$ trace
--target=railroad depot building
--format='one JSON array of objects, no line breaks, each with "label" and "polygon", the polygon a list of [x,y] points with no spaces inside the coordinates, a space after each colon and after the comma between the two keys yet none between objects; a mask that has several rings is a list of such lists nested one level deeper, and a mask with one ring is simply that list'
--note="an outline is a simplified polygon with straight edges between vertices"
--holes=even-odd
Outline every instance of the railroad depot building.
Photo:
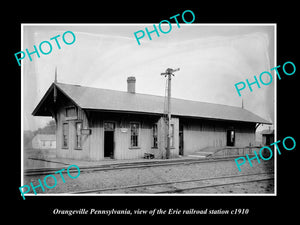
[{"label": "railroad depot building", "polygon": [[[63,158],[90,160],[102,160],[108,157],[116,159],[136,159],[144,157],[144,153],[152,153],[157,158],[164,158],[166,153],[167,139],[167,133],[164,110],[165,96],[159,96],[135,93],[135,85],[136,81],[134,77],[127,77],[127,92],[87,87],[53,82],[32,113],[33,116],[52,116],[56,122],[56,157]],[[171,103],[171,111],[172,115],[170,144],[171,148],[171,157],[177,157],[181,155],[188,155],[207,147],[240,146],[253,146],[255,142],[255,130],[259,124],[270,124],[270,122],[243,108],[217,104],[208,103],[172,98]]]}]

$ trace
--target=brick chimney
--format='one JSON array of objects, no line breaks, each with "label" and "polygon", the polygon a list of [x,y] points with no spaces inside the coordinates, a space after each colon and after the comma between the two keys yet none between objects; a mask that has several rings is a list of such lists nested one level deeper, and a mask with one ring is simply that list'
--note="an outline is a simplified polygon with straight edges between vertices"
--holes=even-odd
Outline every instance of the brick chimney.
[{"label": "brick chimney", "polygon": [[135,88],[136,78],[132,76],[131,76],[127,78],[127,92],[131,93],[135,93]]}]

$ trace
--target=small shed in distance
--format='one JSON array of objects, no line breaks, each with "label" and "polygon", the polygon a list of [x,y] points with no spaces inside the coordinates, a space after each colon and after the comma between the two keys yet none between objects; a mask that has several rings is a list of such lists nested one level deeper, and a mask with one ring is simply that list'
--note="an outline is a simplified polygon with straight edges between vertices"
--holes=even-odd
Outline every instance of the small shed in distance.
[{"label": "small shed in distance", "polygon": [[261,132],[262,138],[262,142],[263,146],[268,146],[273,143],[274,143],[274,130],[272,129],[268,129],[270,130],[264,130]]},{"label": "small shed in distance", "polygon": [[54,134],[37,134],[32,140],[32,147],[35,149],[56,149],[56,135]]}]

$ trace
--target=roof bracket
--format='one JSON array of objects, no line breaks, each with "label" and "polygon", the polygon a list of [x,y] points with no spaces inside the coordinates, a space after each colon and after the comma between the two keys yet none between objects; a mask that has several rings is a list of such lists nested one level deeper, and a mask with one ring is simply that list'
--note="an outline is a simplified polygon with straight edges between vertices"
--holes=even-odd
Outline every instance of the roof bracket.
[{"label": "roof bracket", "polygon": [[261,123],[256,123],[255,130],[256,130]]}]

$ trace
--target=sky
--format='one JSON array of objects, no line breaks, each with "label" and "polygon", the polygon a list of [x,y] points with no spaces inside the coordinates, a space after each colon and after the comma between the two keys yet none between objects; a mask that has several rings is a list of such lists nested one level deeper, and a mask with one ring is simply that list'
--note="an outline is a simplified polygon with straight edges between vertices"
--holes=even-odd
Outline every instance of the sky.
[{"label": "sky", "polygon": [[[31,61],[26,57],[22,62],[23,96],[23,130],[34,130],[45,125],[52,118],[46,117],[35,117],[30,115],[54,80],[56,67],[58,82],[85,86],[123,91],[127,91],[127,76],[136,76],[136,92],[163,96],[165,92],[166,77],[159,75],[168,68],[181,68],[172,79],[172,97],[191,100],[236,106],[240,107],[243,99],[244,108],[274,123],[274,88],[276,79],[268,86],[261,85],[260,89],[253,85],[253,93],[247,87],[241,93],[243,97],[239,97],[234,85],[247,79],[254,82],[254,74],[258,79],[260,73],[276,66],[274,62],[274,25],[268,24],[259,25],[241,24],[181,24],[179,29],[176,24],[172,24],[172,30],[166,34],[160,33],[159,38],[155,33],[151,33],[152,41],[146,36],[140,40],[140,46],[135,39],[134,33],[140,30],[153,29],[153,24],[91,24],[23,24],[22,39],[22,51],[28,48],[29,52],[34,50],[34,44],[37,48],[42,41],[49,41],[52,45],[52,52],[47,55],[40,54],[40,59],[34,54]],[[71,31],[75,34],[76,40],[72,45],[66,45],[60,37],[67,31]],[[49,39],[60,34],[59,42],[62,49],[57,48],[55,41]],[[66,36],[67,41],[71,40],[70,36]],[[162,28],[168,31],[168,26]],[[262,79],[267,83],[267,78]]]}]

